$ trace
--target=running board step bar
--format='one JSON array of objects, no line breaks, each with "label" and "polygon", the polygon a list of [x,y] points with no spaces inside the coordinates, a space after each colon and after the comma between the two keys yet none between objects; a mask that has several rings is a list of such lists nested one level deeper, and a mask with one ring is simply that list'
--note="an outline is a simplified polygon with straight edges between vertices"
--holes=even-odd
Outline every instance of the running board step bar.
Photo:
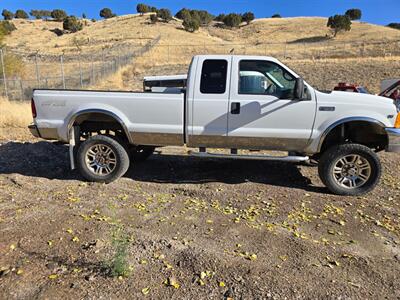
[{"label": "running board step bar", "polygon": [[221,158],[236,159],[259,160],[277,161],[297,163],[302,162],[308,161],[310,157],[306,156],[281,156],[259,155],[251,155],[229,154],[210,153],[206,152],[198,152],[190,151],[189,150],[188,155],[196,157],[209,158]]}]

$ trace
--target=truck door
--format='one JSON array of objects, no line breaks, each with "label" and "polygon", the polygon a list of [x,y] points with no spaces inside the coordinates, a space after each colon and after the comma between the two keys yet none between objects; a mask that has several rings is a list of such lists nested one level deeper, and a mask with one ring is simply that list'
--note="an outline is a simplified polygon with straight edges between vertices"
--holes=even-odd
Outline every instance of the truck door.
[{"label": "truck door", "polygon": [[228,120],[228,131],[229,143],[232,147],[252,149],[261,149],[299,151],[305,148],[309,141],[312,132],[316,109],[316,102],[314,93],[306,92],[308,100],[293,100],[296,76],[275,61],[256,59],[245,59],[238,57],[233,57],[232,64],[232,73]]},{"label": "truck door", "polygon": [[200,57],[197,62],[197,66],[193,98],[189,100],[189,117],[191,124],[189,122],[188,145],[194,147],[223,147],[227,137],[228,110],[229,88],[230,60],[215,56]]}]

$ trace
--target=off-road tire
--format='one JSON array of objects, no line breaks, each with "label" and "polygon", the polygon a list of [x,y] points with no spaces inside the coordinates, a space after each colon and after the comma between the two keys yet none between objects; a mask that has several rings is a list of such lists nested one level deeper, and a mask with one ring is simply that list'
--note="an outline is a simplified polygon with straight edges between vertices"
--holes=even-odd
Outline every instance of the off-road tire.
[{"label": "off-road tire", "polygon": [[[92,182],[110,183],[116,180],[125,174],[129,168],[130,162],[129,156],[125,145],[123,145],[123,142],[113,137],[102,135],[96,135],[89,138],[85,141],[80,144],[77,153],[76,159],[77,163],[77,167],[82,176],[89,181]],[[116,161],[112,170],[109,174],[97,174],[90,169],[87,162],[87,155],[89,150],[96,145],[102,145],[107,147],[112,150],[113,156]]]},{"label": "off-road tire", "polygon": [[138,145],[140,146],[132,146],[129,151],[130,153],[131,159],[134,163],[143,162],[153,154],[156,147],[152,146],[142,146]]},{"label": "off-road tire", "polygon": [[[376,153],[366,146],[358,144],[343,144],[339,145],[333,146],[323,153],[319,161],[318,168],[318,172],[321,180],[326,187],[333,193],[339,195],[354,196],[366,194],[374,189],[379,182],[381,175],[381,164],[379,158]],[[362,185],[354,187],[343,187],[334,176],[334,169],[340,159],[352,155],[357,155],[369,163],[370,170],[368,179]]]}]

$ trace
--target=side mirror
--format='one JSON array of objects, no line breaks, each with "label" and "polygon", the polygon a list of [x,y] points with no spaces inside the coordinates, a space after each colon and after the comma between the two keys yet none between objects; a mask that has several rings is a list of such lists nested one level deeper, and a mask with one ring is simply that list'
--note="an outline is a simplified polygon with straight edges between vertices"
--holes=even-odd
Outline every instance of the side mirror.
[{"label": "side mirror", "polygon": [[296,78],[295,86],[294,91],[294,99],[299,100],[304,99],[304,81],[303,79],[299,77],[300,78]]}]

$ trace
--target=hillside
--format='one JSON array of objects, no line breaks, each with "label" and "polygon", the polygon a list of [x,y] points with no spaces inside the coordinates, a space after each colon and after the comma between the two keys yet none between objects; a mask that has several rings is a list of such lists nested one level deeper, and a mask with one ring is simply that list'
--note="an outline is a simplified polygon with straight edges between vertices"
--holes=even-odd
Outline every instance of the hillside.
[{"label": "hillside", "polygon": [[[71,61],[66,61],[64,68],[67,75],[77,71],[78,63],[72,59],[80,52],[83,58],[82,67],[89,74],[94,61],[111,61],[116,57],[140,49],[147,43],[159,37],[159,41],[150,50],[136,58],[134,64],[130,61],[111,75],[84,88],[119,89],[140,89],[143,75],[174,74],[185,70],[192,56],[196,54],[224,54],[228,53],[243,54],[269,55],[277,57],[287,63],[292,67],[301,66],[297,71],[320,89],[331,89],[338,80],[354,81],[366,85],[374,92],[378,92],[381,78],[399,77],[398,66],[400,30],[359,22],[353,22],[352,31],[340,34],[335,39],[331,38],[329,30],[326,26],[327,18],[307,17],[272,19],[257,19],[247,26],[232,30],[223,28],[218,22],[202,28],[197,33],[189,33],[183,30],[181,22],[174,20],[169,23],[150,24],[149,15],[126,15],[95,22],[85,20],[86,25],[82,31],[58,37],[52,30],[63,27],[60,22],[36,20],[12,20],[18,29],[5,39],[10,50],[21,54],[28,61],[24,79],[36,80],[32,53],[38,53],[41,78],[56,76],[60,76],[60,65],[45,61],[46,56],[55,55],[55,62],[59,62],[58,55],[64,54],[71,56]],[[321,59],[333,61],[318,64]],[[314,70],[311,75],[307,70]],[[330,73],[336,75],[329,78]],[[69,88],[77,87],[71,84]]]},{"label": "hillside", "polygon": [[[76,51],[77,42],[84,52],[93,52],[122,43],[134,46],[142,45],[148,39],[152,39],[161,36],[160,45],[195,45],[205,47],[227,43],[241,44],[249,46],[267,43],[286,43],[326,41],[326,36],[329,32],[325,18],[303,18],[258,19],[249,25],[236,30],[222,28],[216,24],[202,28],[194,34],[184,31],[180,22],[174,20],[167,24],[165,23],[150,24],[148,16],[128,15],[95,22],[87,20],[87,24],[82,31],[57,37],[51,30],[57,28],[62,28],[62,24],[58,22],[37,20],[14,20],[17,30],[10,35],[5,41],[10,48],[26,52],[33,52],[58,54]],[[354,22],[351,31],[340,35],[334,39],[328,41],[332,44],[339,44],[346,42],[386,43],[395,40],[400,40],[400,31],[381,26],[358,22]]]}]

